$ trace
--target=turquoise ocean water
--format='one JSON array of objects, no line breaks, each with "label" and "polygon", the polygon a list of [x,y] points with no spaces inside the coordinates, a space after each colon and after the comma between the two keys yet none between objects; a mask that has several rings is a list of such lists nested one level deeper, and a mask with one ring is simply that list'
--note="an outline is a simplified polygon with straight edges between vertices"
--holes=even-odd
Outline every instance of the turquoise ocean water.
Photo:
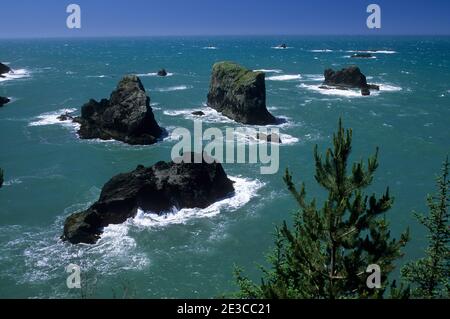
[{"label": "turquoise ocean water", "polygon": [[[407,248],[405,260],[420,257],[426,244],[424,232],[413,219],[412,210],[424,211],[426,193],[434,190],[434,177],[450,148],[450,38],[378,37],[272,37],[170,38],[7,40],[0,40],[0,59],[17,71],[15,76],[0,80],[0,96],[12,97],[13,102],[0,109],[0,165],[5,171],[5,185],[0,191],[0,297],[81,297],[81,292],[67,290],[65,267],[71,263],[80,264],[91,291],[91,297],[120,297],[123,285],[130,286],[133,296],[146,298],[185,297],[215,297],[234,290],[232,272],[234,263],[244,267],[252,278],[259,279],[257,264],[265,263],[264,255],[272,248],[274,227],[291,216],[296,206],[282,183],[283,168],[290,167],[297,181],[306,183],[309,195],[324,198],[314,179],[312,150],[317,143],[322,151],[328,146],[339,117],[354,130],[353,160],[364,158],[380,146],[380,167],[373,186],[367,191],[381,193],[388,185],[397,201],[388,216],[394,236],[410,225],[413,239]],[[226,172],[236,180],[237,195],[204,210],[185,210],[165,218],[140,215],[124,224],[108,227],[99,243],[93,246],[72,246],[59,241],[65,217],[90,205],[97,199],[103,184],[116,174],[134,169],[138,164],[151,165],[161,160],[169,160],[171,148],[177,142],[170,134],[176,126],[192,129],[192,110],[203,110],[206,114],[204,127],[239,127],[203,106],[206,100],[212,63],[230,59],[252,69],[266,70],[268,107],[273,114],[287,120],[280,128],[284,142],[280,149],[280,172],[274,175],[259,175],[259,164],[225,164]],[[153,110],[160,125],[167,129],[169,137],[154,146],[130,146],[115,142],[78,140],[74,125],[57,122],[56,117],[67,110],[78,112],[87,99],[107,97],[124,74],[139,74],[151,98]],[[371,83],[381,84],[381,91],[368,98],[352,91],[318,91],[324,68],[342,68],[356,62]],[[354,50],[379,50],[373,59],[349,59]],[[153,73],[164,66],[170,73],[167,78],[156,77]],[[285,50],[274,49],[282,41],[290,47]]]}]

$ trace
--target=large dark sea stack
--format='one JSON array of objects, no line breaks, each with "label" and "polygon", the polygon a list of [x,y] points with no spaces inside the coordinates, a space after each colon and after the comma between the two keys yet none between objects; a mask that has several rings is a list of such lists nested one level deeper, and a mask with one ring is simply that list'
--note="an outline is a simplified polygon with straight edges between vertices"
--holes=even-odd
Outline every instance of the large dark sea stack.
[{"label": "large dark sea stack", "polygon": [[10,99],[5,97],[1,97],[0,95],[0,107],[1,107],[6,104],[10,102]]},{"label": "large dark sea stack", "polygon": [[368,85],[366,77],[357,66],[350,66],[339,71],[335,71],[331,69],[325,70],[324,74],[325,78],[324,85],[329,86],[335,87],[340,89],[357,88],[361,89],[362,95],[370,95],[370,89],[379,90],[379,87],[375,85]]},{"label": "large dark sea stack", "polygon": [[2,63],[0,63],[0,77],[4,74],[6,74],[12,71],[8,66]]},{"label": "large dark sea stack", "polygon": [[[217,201],[231,195],[234,190],[233,183],[227,176],[221,164],[217,163],[208,164],[202,159],[202,163],[188,163],[160,162],[150,167],[138,166],[133,172],[117,175],[104,185],[99,200],[85,211],[71,215],[65,221],[63,239],[74,244],[81,243],[93,244],[99,239],[103,228],[111,224],[119,224],[124,222],[129,218],[135,216],[139,208],[145,211],[150,211],[161,215],[168,212],[174,207],[178,209],[187,208],[205,208]],[[183,158],[193,158],[194,154],[186,153]]]},{"label": "large dark sea stack", "polygon": [[254,72],[232,62],[218,62],[213,67],[210,88],[207,104],[224,115],[236,121],[244,124],[259,125],[267,125],[276,123],[276,118],[267,110],[266,105],[265,73],[261,72]]},{"label": "large dark sea stack", "polygon": [[98,138],[104,140],[112,139],[135,145],[147,145],[156,143],[162,132],[154,117],[150,104],[150,99],[147,95],[143,86],[140,80],[137,76],[131,75],[123,78],[119,83],[115,91],[112,92],[109,100],[104,99],[99,102],[91,100],[82,107],[81,116],[74,119],[74,121],[80,124],[79,136],[84,139],[91,139]]}]

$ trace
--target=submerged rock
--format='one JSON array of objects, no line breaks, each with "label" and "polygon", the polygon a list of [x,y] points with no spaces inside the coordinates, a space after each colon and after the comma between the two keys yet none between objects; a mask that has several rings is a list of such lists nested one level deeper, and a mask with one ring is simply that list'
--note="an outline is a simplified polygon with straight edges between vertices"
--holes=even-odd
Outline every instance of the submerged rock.
[{"label": "submerged rock", "polygon": [[339,71],[335,71],[331,69],[328,69],[324,71],[325,80],[323,84],[320,88],[325,89],[333,88],[342,89],[357,88],[361,89],[362,95],[370,95],[370,90],[379,90],[379,87],[375,85],[368,85],[366,77],[357,66],[350,66]]},{"label": "submerged rock", "polygon": [[268,142],[269,143],[275,143],[282,144],[282,141],[279,135],[274,133],[271,134],[257,133],[257,139]]},{"label": "submerged rock", "polygon": [[203,116],[206,114],[204,112],[200,111],[196,111],[192,112],[192,115],[199,116]]},{"label": "submerged rock", "polygon": [[156,143],[163,131],[157,123],[154,117],[150,103],[150,99],[146,94],[145,90],[140,80],[137,76],[131,75],[123,78],[119,83],[115,91],[113,91],[109,99],[103,99],[99,102],[92,99],[82,107],[81,116],[74,119],[74,121],[80,124],[79,136],[83,139],[93,139],[98,138],[104,140],[113,139],[134,145],[147,145]]},{"label": "submerged rock", "polygon": [[66,121],[73,120],[74,118],[69,112],[65,112],[67,113],[62,114],[56,118],[59,120],[62,121]]},{"label": "submerged rock", "polygon": [[8,66],[2,63],[0,63],[0,76],[4,74],[6,74],[10,72],[12,72],[11,68]]},{"label": "submerged rock", "polygon": [[266,99],[265,76],[264,72],[255,72],[247,69],[233,62],[218,62],[213,67],[210,88],[208,96],[208,106],[220,112],[224,115],[236,121],[244,124],[259,125],[267,125],[276,123],[276,118],[266,109]]},{"label": "submerged rock", "polygon": [[[138,209],[162,215],[174,208],[180,209],[185,208],[205,208],[217,201],[227,197],[234,192],[233,182],[227,176],[221,164],[217,163],[208,164],[203,157],[201,164],[185,163],[177,164],[173,162],[160,162],[150,167],[139,166],[132,172],[117,175],[104,185],[99,200],[85,211],[73,214],[66,219],[62,239],[74,244],[81,243],[93,244],[99,239],[103,228],[111,224],[119,224],[136,215]],[[186,153],[182,159],[192,159],[200,154]]]},{"label": "submerged rock", "polygon": [[356,53],[352,55],[351,58],[373,58],[374,56],[372,54],[368,53]]},{"label": "submerged rock", "polygon": [[167,76],[168,73],[167,72],[164,68],[160,70],[157,72],[157,75],[163,77]]},{"label": "submerged rock", "polygon": [[10,102],[10,99],[6,97],[1,97],[0,95],[0,107],[4,106],[5,105]]}]

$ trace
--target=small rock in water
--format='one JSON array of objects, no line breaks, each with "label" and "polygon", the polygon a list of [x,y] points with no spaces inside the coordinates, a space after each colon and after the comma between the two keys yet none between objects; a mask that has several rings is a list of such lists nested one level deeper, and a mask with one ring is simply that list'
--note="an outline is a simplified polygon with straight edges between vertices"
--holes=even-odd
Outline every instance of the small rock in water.
[{"label": "small rock in water", "polygon": [[369,88],[367,87],[361,89],[361,94],[364,96],[369,96],[371,94]]},{"label": "small rock in water", "polygon": [[192,115],[199,116],[203,116],[206,114],[204,112],[200,111],[199,111],[192,112]]},{"label": "small rock in water", "polygon": [[345,90],[351,88],[361,89],[361,93],[364,97],[370,95],[370,90],[379,90],[379,86],[367,83],[366,77],[360,70],[357,66],[351,66],[338,71],[330,69],[325,70],[324,74],[325,80],[323,84],[320,88],[325,89],[333,88]]},{"label": "small rock in water", "polygon": [[372,54],[368,53],[358,53],[354,54],[350,57],[353,58],[373,58],[374,56]]},{"label": "small rock in water", "polygon": [[12,72],[11,68],[8,66],[2,63],[0,63],[0,75],[10,73],[8,72]]},{"label": "small rock in water", "polygon": [[281,138],[280,138],[278,134],[273,133],[268,135],[263,133],[257,133],[257,139],[268,142],[269,143],[275,143],[282,144]]},{"label": "small rock in water", "polygon": [[1,97],[0,95],[0,107],[1,107],[10,102],[10,99],[6,97]]},{"label": "small rock in water", "polygon": [[167,76],[168,73],[167,72],[164,68],[160,70],[159,70],[157,74],[159,76],[163,77]]},{"label": "small rock in water", "polygon": [[57,117],[58,120],[63,121],[73,120],[73,118],[70,114],[70,113],[67,112]]}]

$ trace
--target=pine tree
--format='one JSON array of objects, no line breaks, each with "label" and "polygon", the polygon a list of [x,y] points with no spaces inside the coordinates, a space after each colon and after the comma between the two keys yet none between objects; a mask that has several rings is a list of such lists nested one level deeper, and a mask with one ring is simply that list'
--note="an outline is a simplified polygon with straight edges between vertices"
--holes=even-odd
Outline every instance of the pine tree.
[{"label": "pine tree", "polygon": [[3,175],[4,173],[2,169],[0,167],[0,188],[2,187],[4,180]]},{"label": "pine tree", "polygon": [[415,262],[411,262],[402,268],[402,275],[406,282],[412,286],[412,296],[418,298],[432,299],[449,298],[450,286],[449,280],[450,276],[450,259],[449,242],[450,234],[448,209],[450,201],[449,161],[448,156],[442,167],[442,173],[437,179],[437,185],[438,191],[436,195],[428,195],[427,204],[429,211],[428,216],[416,213],[415,215],[418,220],[428,231],[428,236],[429,243],[425,257]]},{"label": "pine tree", "polygon": [[[319,154],[317,145],[314,153],[316,170],[315,179],[328,193],[328,197],[321,208],[317,207],[316,200],[307,203],[305,184],[298,191],[289,170],[285,172],[284,181],[300,208],[294,216],[293,226],[289,227],[286,221],[277,231],[274,251],[269,257],[270,269],[263,268],[263,277],[260,285],[255,284],[243,275],[241,270],[237,268],[235,274],[240,290],[239,297],[250,298],[292,299],[297,298],[331,299],[344,298],[381,298],[389,285],[388,277],[394,268],[394,262],[402,256],[401,250],[408,240],[408,231],[402,234],[400,240],[391,239],[389,225],[384,215],[393,206],[393,199],[389,193],[389,188],[378,200],[375,195],[368,197],[362,191],[371,184],[378,165],[378,148],[374,156],[368,159],[367,166],[361,162],[353,164],[350,174],[347,174],[349,156],[351,152],[352,130],[345,131],[340,120],[338,131],[333,137],[333,150],[329,148],[324,159]],[[370,289],[367,284],[367,266],[377,264],[381,269],[382,289]]]}]

